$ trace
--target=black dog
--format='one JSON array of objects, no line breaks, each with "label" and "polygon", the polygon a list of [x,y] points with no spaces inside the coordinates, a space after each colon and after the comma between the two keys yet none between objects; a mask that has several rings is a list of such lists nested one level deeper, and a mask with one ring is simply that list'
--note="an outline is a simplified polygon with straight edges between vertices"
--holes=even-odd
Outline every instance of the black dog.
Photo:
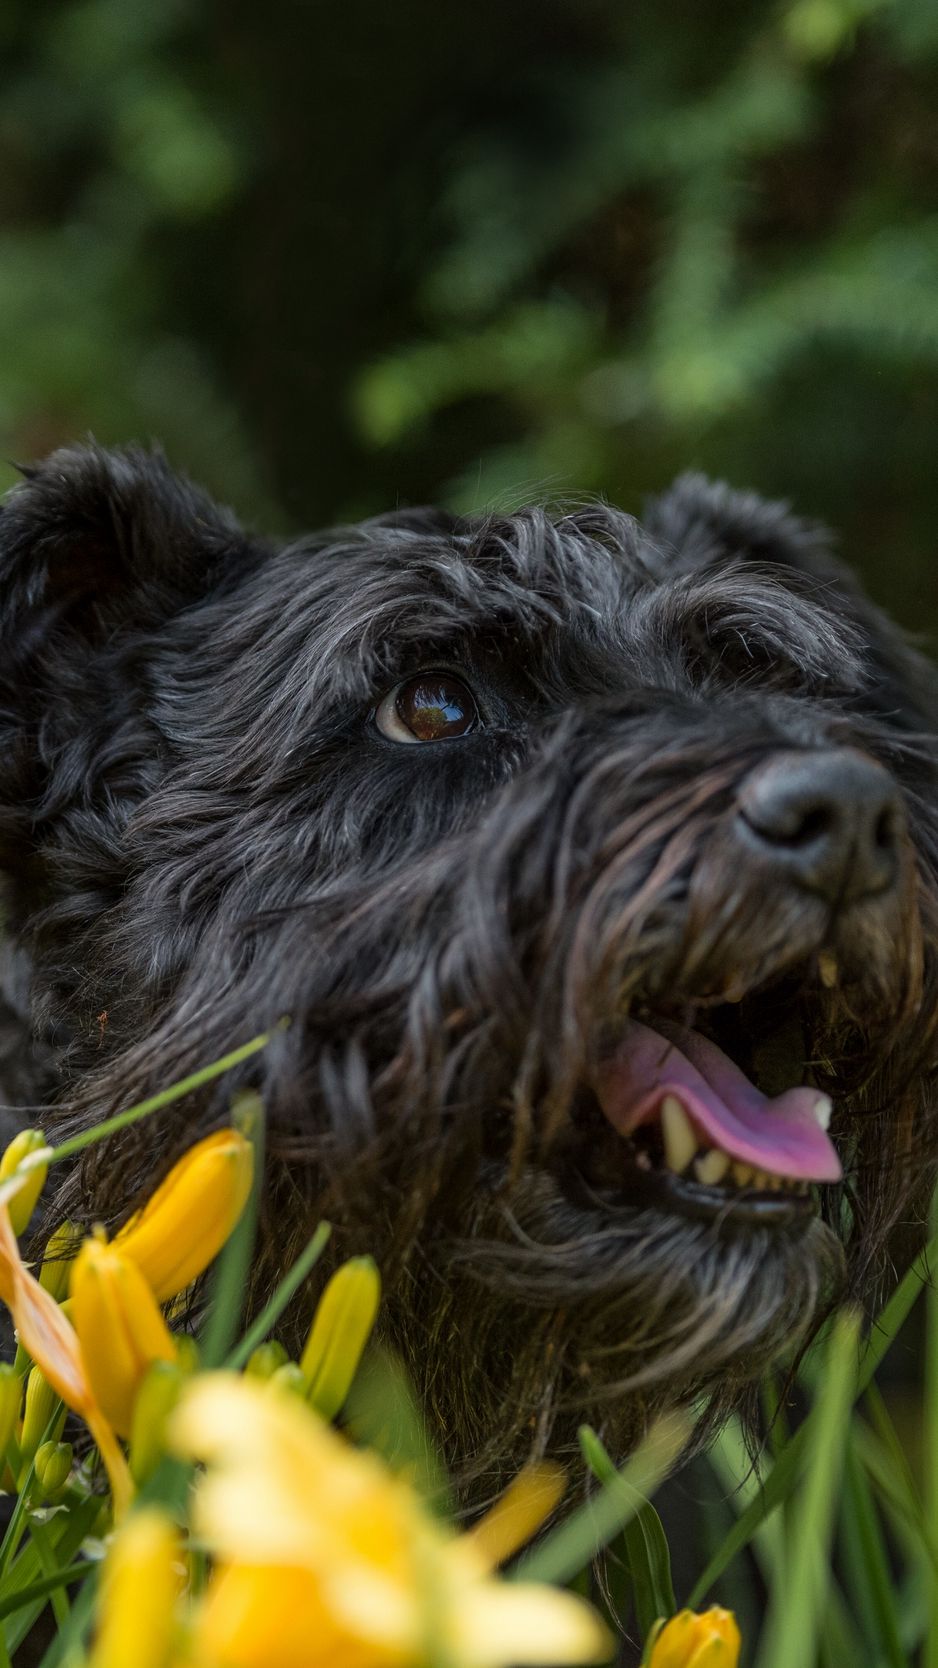
[{"label": "black dog", "polygon": [[[775,506],[689,476],[651,507],[645,526],[606,506],[460,520],[432,510],[404,511],[277,549],[251,538],[152,454],[62,451],[28,474],[0,512],[0,866],[5,872],[11,1010],[23,1011],[17,1097],[58,1106],[58,1128],[100,1118],[210,1061],[287,1014],[292,1023],[243,1075],[265,1089],[271,1176],[258,1285],[269,1282],[323,1214],[336,1222],[335,1255],[371,1249],[386,1275],[386,1333],[404,1354],[450,1457],[478,1479],[529,1450],[562,1446],[585,1415],[622,1451],[662,1406],[702,1396],[718,1418],[777,1352],[803,1337],[838,1290],[871,1291],[883,1267],[890,1227],[916,1209],[936,1159],[936,679],[829,556],[823,535]],[[225,1113],[216,1088],[94,1150],[58,1202],[72,1214],[118,1222],[190,1139]]]}]

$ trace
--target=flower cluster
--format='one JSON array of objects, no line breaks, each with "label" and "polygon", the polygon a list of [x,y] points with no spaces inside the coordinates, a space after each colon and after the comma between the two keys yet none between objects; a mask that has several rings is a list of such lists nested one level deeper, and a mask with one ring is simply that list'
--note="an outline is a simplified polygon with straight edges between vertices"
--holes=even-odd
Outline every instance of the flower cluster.
[{"label": "flower cluster", "polygon": [[[196,1341],[172,1328],[180,1299],[228,1241],[252,1191],[253,1148],[245,1134],[229,1127],[197,1143],[114,1239],[64,1223],[52,1234],[37,1278],[23,1260],[18,1246],[55,1155],[37,1130],[21,1134],[0,1160],[0,1295],[12,1312],[18,1340],[17,1361],[0,1367],[0,1466],[32,1516],[30,1529],[54,1594],[55,1533],[44,1513],[74,1514],[80,1531],[107,1537],[86,1668],[328,1668],[500,1668],[504,1665],[604,1663],[613,1652],[613,1637],[593,1608],[567,1590],[498,1573],[554,1510],[563,1490],[562,1472],[547,1463],[529,1467],[471,1531],[457,1534],[415,1486],[373,1451],[356,1446],[329,1423],[342,1410],[376,1319],[381,1283],[373,1260],[357,1256],[338,1269],[326,1285],[298,1362],[272,1338],[262,1338],[239,1370],[199,1370]],[[652,1631],[646,1661],[654,1668],[736,1668],[739,1634],[725,1611],[695,1617],[686,1611]],[[110,1487],[110,1503],[99,1497],[62,1434],[67,1409],[85,1422],[100,1455]],[[155,1487],[168,1459],[186,1479],[182,1504]]]}]

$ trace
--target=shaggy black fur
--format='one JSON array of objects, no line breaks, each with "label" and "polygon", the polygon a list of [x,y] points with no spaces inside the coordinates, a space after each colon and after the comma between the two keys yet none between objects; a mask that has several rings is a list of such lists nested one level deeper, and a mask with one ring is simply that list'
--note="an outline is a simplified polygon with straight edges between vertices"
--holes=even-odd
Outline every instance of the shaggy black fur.
[{"label": "shaggy black fur", "polygon": [[[936,1158],[936,683],[932,672],[850,582],[818,530],[755,498],[688,476],[650,507],[644,527],[605,505],[458,520],[433,510],[402,511],[278,548],[253,539],[154,454],[64,450],[29,472],[0,513],[0,854],[11,959],[6,1027],[18,1012],[19,1064],[3,1098],[55,1104],[58,1131],[87,1124],[180,1077],[288,1014],[292,1023],[242,1076],[264,1088],[271,1128],[261,1287],[325,1214],[336,1223],[335,1257],[370,1249],[386,1276],[385,1332],[406,1358],[449,1456],[482,1492],[507,1458],[565,1443],[585,1415],[622,1451],[663,1405],[703,1396],[718,1418],[770,1358],[806,1332],[837,1289],[870,1293],[885,1269],[890,1228],[915,1210]],[[760,1081],[815,1082],[832,1093],[846,1185],[822,1190],[817,1215],[782,1226],[732,1209],[702,1221],[642,1196],[627,1144],[600,1116],[592,1088],[628,1013],[703,1028]],[[881,762],[894,782],[896,883],[877,896],[821,898],[740,835],[739,804],[765,763],[847,745]],[[67,1182],[60,1208],[116,1225],[191,1138],[222,1119],[231,1081],[98,1148]],[[422,670],[463,681],[478,703],[478,723],[464,736],[406,746],[377,727],[387,693]]]}]

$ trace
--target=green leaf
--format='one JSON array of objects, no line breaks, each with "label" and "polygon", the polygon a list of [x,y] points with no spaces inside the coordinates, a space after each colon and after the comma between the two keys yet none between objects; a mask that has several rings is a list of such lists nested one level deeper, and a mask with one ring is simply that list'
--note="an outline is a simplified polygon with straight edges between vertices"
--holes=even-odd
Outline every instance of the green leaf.
[{"label": "green leaf", "polygon": [[625,1555],[632,1581],[637,1621],[643,1638],[647,1635],[656,1619],[673,1615],[676,1609],[672,1580],[669,1547],[663,1525],[652,1504],[635,1496],[630,1486],[620,1474],[596,1432],[587,1424],[578,1431],[580,1446],[586,1462],[596,1479],[612,1491],[620,1491],[623,1502],[632,1499],[637,1506],[635,1514],[622,1531]]},{"label": "green leaf", "polygon": [[784,1587],[774,1585],[758,1657],[758,1668],[805,1668],[815,1660],[826,1591],[830,1582],[829,1550],[849,1426],[850,1408],[856,1385],[859,1316],[846,1310],[838,1318],[830,1337],[821,1393],[808,1425],[804,1484],[792,1514],[786,1545],[786,1579]]}]

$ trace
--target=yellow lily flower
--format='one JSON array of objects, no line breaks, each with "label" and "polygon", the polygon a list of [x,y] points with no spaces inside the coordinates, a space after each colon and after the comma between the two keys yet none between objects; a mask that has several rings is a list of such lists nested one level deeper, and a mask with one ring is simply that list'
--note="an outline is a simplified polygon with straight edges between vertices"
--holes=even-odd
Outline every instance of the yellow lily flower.
[{"label": "yellow lily flower", "polygon": [[129,1471],[117,1440],[94,1395],[84,1365],[76,1332],[61,1308],[23,1264],[10,1219],[7,1198],[0,1193],[0,1297],[12,1314],[19,1342],[63,1402],[83,1419],[95,1440],[108,1473],[116,1513],[128,1505],[133,1489]]},{"label": "yellow lily flower", "polygon": [[573,1664],[608,1660],[613,1643],[595,1613],[578,1598],[543,1585],[503,1582],[492,1575],[483,1540],[452,1534],[430,1514],[413,1489],[391,1473],[374,1454],[355,1450],[297,1398],[234,1374],[207,1374],[187,1387],[170,1423],[170,1438],[179,1452],[207,1464],[196,1486],[193,1526],[217,1561],[192,1625],[192,1657],[203,1668],[328,1668],[414,1668],[439,1659],[456,1668],[500,1668],[508,1663]]},{"label": "yellow lily flower", "polygon": [[99,1597],[99,1627],[87,1668],[171,1668],[174,1663],[175,1607],[186,1574],[178,1534],[172,1519],[154,1507],[133,1512],[113,1538],[104,1562]]},{"label": "yellow lily flower", "polygon": [[308,1395],[311,1405],[326,1419],[333,1419],[344,1404],[374,1324],[380,1300],[380,1274],[372,1258],[364,1256],[350,1259],[332,1275],[318,1303],[310,1333],[300,1360],[300,1368],[309,1386]]},{"label": "yellow lily flower", "polygon": [[235,1129],[223,1129],[197,1143],[178,1162],[146,1204],[115,1237],[114,1244],[139,1267],[160,1305],[186,1289],[217,1255],[235,1227],[250,1194],[253,1176],[253,1149],[251,1143]]},{"label": "yellow lily flower", "polygon": [[119,1435],[130,1436],[134,1404],[138,1390],[151,1364],[156,1360],[174,1361],[177,1349],[146,1280],[135,1262],[115,1245],[93,1238],[85,1241],[76,1260],[71,1285],[74,1324],[87,1377],[104,1414]]},{"label": "yellow lily flower", "polygon": [[719,1607],[714,1607],[700,1614],[684,1609],[664,1624],[653,1638],[650,1650],[645,1659],[648,1668],[737,1668],[741,1643],[740,1632],[733,1613]]}]

